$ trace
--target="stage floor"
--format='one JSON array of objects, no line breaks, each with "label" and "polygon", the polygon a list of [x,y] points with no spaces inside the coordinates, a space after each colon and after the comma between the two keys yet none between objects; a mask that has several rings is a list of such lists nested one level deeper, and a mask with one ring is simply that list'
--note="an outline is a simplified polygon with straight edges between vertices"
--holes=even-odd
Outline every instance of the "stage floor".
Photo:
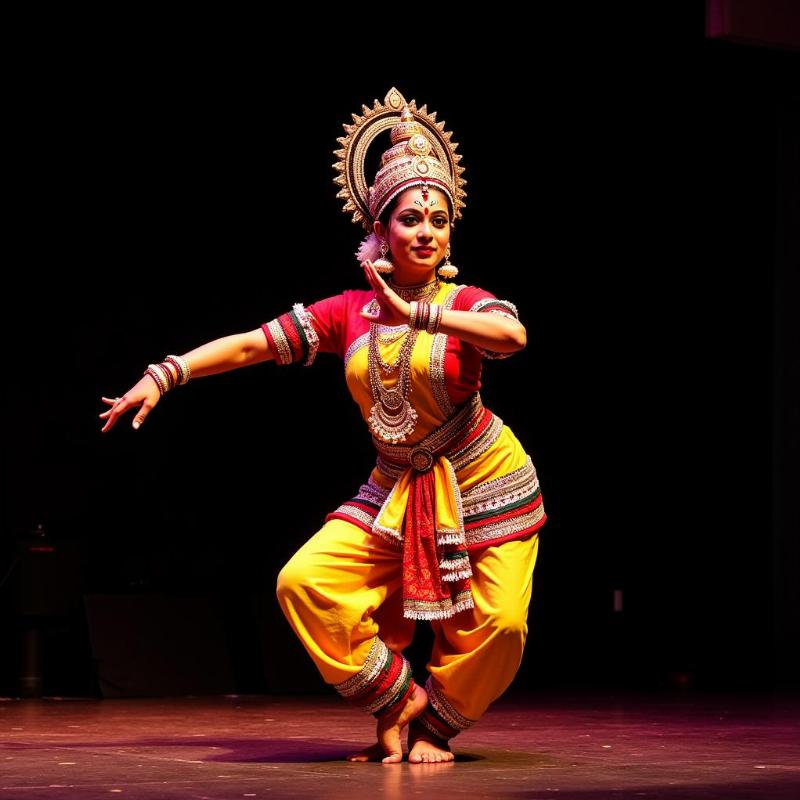
[{"label": "stage floor", "polygon": [[632,695],[506,696],[478,724],[455,740],[456,764],[352,764],[342,760],[347,753],[372,742],[373,721],[334,696],[297,697],[245,696],[90,700],[84,699],[0,700],[0,799],[127,798],[331,798],[409,798],[415,795],[450,800],[454,797],[546,798],[608,800],[615,798],[686,798],[796,800],[800,795],[800,702],[797,697],[764,696]]}]

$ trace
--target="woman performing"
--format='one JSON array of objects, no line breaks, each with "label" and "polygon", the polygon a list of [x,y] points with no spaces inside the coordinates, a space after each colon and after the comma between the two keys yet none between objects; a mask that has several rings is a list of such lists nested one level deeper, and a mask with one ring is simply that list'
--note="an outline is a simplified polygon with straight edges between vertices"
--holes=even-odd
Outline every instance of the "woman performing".
[{"label": "woman performing", "polygon": [[[136,410],[132,427],[138,428],[166,391],[188,380],[266,361],[312,364],[318,352],[336,353],[343,359],[347,386],[372,434],[377,464],[355,497],[338,507],[281,571],[276,589],[281,608],[325,680],[350,702],[377,717],[377,743],[349,757],[353,761],[402,762],[401,732],[407,726],[410,763],[453,761],[448,740],[475,723],[510,684],[522,660],[539,529],[546,520],[535,467],[512,432],[482,404],[479,394],[482,358],[504,358],[526,346],[526,332],[512,304],[474,286],[451,283],[458,270],[449,261],[452,230],[465,204],[460,158],[443,123],[392,88],[384,100],[362,108],[339,141],[336,183],[345,208],[368,232],[357,254],[370,289],[349,290],[306,306],[301,304],[257,329],[216,340],[148,367],[142,379],[120,398],[101,398],[110,407],[102,414],[107,432],[126,411]],[[403,651],[413,639],[415,620],[429,620],[435,637],[425,688],[415,683]],[[388,131],[392,142],[370,187],[365,176],[364,158],[378,136]]]}]

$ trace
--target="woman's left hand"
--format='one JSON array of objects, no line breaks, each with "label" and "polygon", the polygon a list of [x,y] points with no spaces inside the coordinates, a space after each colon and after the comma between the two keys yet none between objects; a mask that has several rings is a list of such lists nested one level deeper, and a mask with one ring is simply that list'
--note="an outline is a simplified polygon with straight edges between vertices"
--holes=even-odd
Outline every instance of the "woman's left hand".
[{"label": "woman's left hand", "polygon": [[361,311],[360,316],[372,322],[388,326],[396,326],[409,323],[410,305],[387,285],[370,260],[365,260],[362,264],[366,278],[375,292],[375,297],[378,307],[376,313]]}]

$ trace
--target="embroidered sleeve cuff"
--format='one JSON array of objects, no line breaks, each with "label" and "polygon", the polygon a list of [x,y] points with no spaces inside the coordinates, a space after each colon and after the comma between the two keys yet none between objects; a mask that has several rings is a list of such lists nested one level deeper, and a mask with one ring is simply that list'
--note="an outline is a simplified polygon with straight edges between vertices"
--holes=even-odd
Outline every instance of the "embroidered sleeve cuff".
[{"label": "embroidered sleeve cuff", "polygon": [[[519,320],[517,309],[513,303],[493,298],[485,298],[475,303],[469,310],[473,312],[494,313],[498,313],[513,319]],[[507,358],[514,353],[500,353],[493,351],[477,348],[484,358],[496,360]]]},{"label": "embroidered sleeve cuff", "polygon": [[293,306],[292,310],[261,326],[276,363],[283,365],[301,361],[307,366],[313,364],[319,345],[319,339],[313,324],[313,317],[300,302]]}]

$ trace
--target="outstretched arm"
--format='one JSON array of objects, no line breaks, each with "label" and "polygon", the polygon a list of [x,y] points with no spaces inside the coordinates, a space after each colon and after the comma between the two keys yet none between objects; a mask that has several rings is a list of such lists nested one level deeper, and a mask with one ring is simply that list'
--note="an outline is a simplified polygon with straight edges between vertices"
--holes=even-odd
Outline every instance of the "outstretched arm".
[{"label": "outstretched arm", "polygon": [[183,358],[187,361],[193,377],[202,377],[220,373],[272,359],[272,355],[261,327],[249,332],[222,337],[202,345],[184,354]]},{"label": "outstretched arm", "polygon": [[[258,328],[247,332],[223,337],[204,344],[182,355],[193,377],[201,377],[220,373],[273,359],[262,329]],[[146,374],[120,398],[100,398],[111,407],[98,416],[106,421],[101,432],[106,432],[111,429],[122,415],[133,409],[138,409],[132,424],[134,429],[138,429],[161,398],[161,391],[153,378]]]}]

